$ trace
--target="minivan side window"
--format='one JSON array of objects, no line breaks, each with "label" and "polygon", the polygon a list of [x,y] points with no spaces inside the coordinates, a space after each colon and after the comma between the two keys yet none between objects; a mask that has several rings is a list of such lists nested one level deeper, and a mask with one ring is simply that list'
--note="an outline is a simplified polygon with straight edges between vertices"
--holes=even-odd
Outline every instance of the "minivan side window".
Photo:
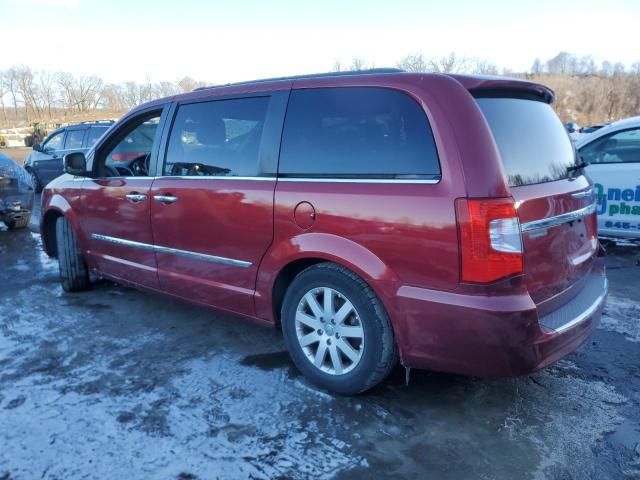
[{"label": "minivan side window", "polygon": [[164,168],[164,176],[259,176],[259,152],[263,128],[270,99],[269,97],[251,97],[225,100],[220,100],[180,105],[175,117],[169,139]]},{"label": "minivan side window", "polygon": [[580,149],[580,153],[584,161],[591,163],[627,163],[640,162],[640,128],[635,128],[616,132],[593,141]]},{"label": "minivan side window", "polygon": [[392,89],[371,87],[306,88],[292,91],[287,109],[279,165],[279,175],[283,177],[336,178],[424,179],[436,180],[440,175],[440,169],[434,138],[425,113],[418,103],[404,93]]}]

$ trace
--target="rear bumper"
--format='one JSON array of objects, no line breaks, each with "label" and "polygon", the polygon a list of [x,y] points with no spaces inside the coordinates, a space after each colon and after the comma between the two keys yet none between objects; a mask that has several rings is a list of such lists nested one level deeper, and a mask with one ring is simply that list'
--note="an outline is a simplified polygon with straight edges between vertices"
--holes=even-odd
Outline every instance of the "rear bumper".
[{"label": "rear bumper", "polygon": [[598,258],[583,288],[574,298],[544,317],[539,317],[535,304],[527,293],[498,297],[481,297],[434,291],[410,287],[401,287],[396,298],[398,311],[403,312],[403,321],[396,327],[403,362],[406,366],[468,375],[497,377],[523,375],[544,368],[576,350],[590,335],[596,327],[603,309],[607,292],[607,284],[603,260]]}]

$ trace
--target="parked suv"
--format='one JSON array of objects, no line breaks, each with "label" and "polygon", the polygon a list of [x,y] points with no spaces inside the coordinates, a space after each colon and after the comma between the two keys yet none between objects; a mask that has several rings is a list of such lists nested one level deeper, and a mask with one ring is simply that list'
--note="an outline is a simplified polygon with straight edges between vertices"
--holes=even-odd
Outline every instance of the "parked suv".
[{"label": "parked suv", "polygon": [[[297,77],[208,88],[142,105],[123,117],[86,155],[76,153],[65,156],[66,174],[49,184],[44,191],[41,224],[46,252],[59,260],[61,282],[66,292],[88,289],[91,278],[102,277],[223,310],[281,329],[294,364],[318,386],[347,395],[365,391],[383,380],[398,359],[404,366],[483,376],[522,375],[544,367],[574,351],[595,330],[608,288],[597,237],[593,187],[575,163],[575,153],[563,125],[550,107],[554,92],[541,85],[521,80],[472,76],[406,73],[388,70],[355,74]],[[113,168],[113,158],[128,139],[142,131],[153,141],[131,162],[134,175]]]},{"label": "parked suv", "polygon": [[33,144],[33,151],[25,161],[24,166],[31,176],[37,193],[41,192],[43,187],[52,180],[64,173],[62,159],[66,153],[77,151],[86,152],[108,129],[115,122],[110,120],[102,121],[89,121],[63,127],[54,131],[40,144]]}]

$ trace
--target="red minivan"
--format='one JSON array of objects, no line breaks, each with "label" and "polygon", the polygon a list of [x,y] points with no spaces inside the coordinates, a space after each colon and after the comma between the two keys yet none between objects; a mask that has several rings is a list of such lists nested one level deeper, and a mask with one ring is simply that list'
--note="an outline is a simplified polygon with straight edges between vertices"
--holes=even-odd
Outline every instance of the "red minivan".
[{"label": "red minivan", "polygon": [[[75,153],[65,156],[65,174],[49,184],[42,195],[41,229],[47,254],[59,259],[61,281],[66,292],[87,289],[92,279],[101,277],[238,314],[281,330],[292,360],[309,379],[325,389],[344,394],[363,392],[383,380],[398,359],[404,366],[482,376],[523,375],[546,366],[574,351],[593,332],[603,308],[607,287],[601,249],[598,243],[593,188],[578,164],[572,144],[551,107],[553,92],[542,85],[515,79],[379,70],[285,78],[207,88],[145,104],[126,114],[87,154]],[[123,163],[117,156],[133,141],[139,154]]]}]

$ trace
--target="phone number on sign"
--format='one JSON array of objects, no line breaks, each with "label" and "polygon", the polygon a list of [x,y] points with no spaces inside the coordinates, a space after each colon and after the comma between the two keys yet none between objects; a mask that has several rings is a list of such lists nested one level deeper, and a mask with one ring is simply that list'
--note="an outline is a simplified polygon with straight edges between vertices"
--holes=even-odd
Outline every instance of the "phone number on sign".
[{"label": "phone number on sign", "polygon": [[606,228],[627,229],[631,229],[640,230],[640,224],[633,223],[627,222],[619,222],[607,221],[605,222],[605,226]]}]

